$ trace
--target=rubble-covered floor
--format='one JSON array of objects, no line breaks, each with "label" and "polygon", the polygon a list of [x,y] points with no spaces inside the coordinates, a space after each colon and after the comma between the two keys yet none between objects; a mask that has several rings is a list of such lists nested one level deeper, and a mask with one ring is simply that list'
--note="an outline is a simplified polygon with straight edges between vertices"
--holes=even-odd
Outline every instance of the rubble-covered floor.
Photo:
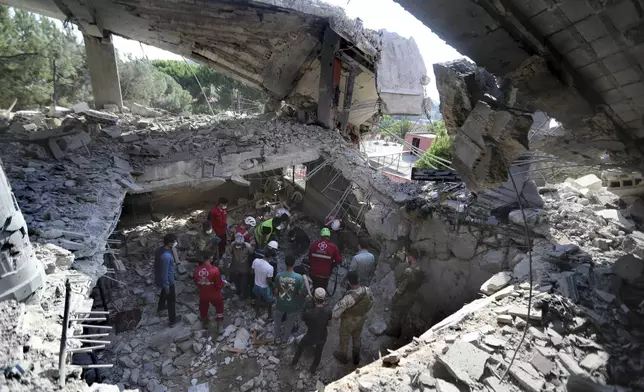
[{"label": "rubble-covered floor", "polygon": [[[115,238],[126,238],[118,257],[128,270],[115,276],[125,285],[112,284],[110,310],[116,311],[141,310],[141,319],[136,328],[110,337],[112,344],[100,355],[101,361],[118,364],[115,368],[105,373],[110,383],[157,392],[164,387],[170,390],[185,390],[194,384],[208,384],[211,391],[275,391],[314,390],[318,381],[326,384],[356,369],[351,365],[341,365],[332,356],[332,351],[338,348],[338,321],[332,324],[318,371],[314,376],[307,371],[313,357],[305,354],[296,369],[290,366],[297,338],[302,337],[306,327],[300,320],[298,333],[292,335],[292,340],[286,349],[280,350],[272,343],[253,345],[254,338],[259,341],[273,339],[273,322],[266,319],[266,311],[258,320],[249,300],[242,301],[226,287],[225,319],[217,336],[212,327],[206,331],[198,319],[198,298],[197,289],[192,280],[192,272],[197,265],[186,260],[192,257],[191,238],[198,233],[211,205],[205,205],[198,209],[167,215],[158,222],[145,221],[148,216],[139,214],[138,225],[124,215]],[[153,285],[152,254],[166,232],[176,232],[179,236],[179,255],[181,262],[177,267],[177,313],[182,322],[172,328],[167,327],[167,317],[157,318],[158,289]],[[385,337],[380,338],[365,327],[362,342],[363,365],[376,359],[382,345],[393,344]],[[300,211],[294,211],[291,226],[302,227],[313,240],[319,238],[319,226]],[[235,203],[230,203],[229,225],[240,223],[247,214],[258,216],[253,204],[236,210]],[[327,301],[330,307],[342,297],[346,268],[339,268],[339,282],[335,295]],[[385,306],[376,306],[378,314],[373,316],[375,331],[380,335],[384,329]],[[287,240],[281,240],[278,271],[284,271],[283,255],[291,251]],[[234,347],[244,347],[244,355],[227,350]],[[348,248],[343,258],[348,262],[352,254]],[[377,296],[383,296],[383,289],[374,288]],[[225,255],[223,263],[230,262]]]},{"label": "rubble-covered floor", "polygon": [[[607,192],[596,177],[591,176],[540,189],[545,201],[544,209],[525,209],[533,241],[532,256],[533,288],[530,321],[527,317],[530,256],[520,253],[510,264],[510,270],[498,273],[481,287],[482,298],[468,304],[395,353],[327,386],[326,391],[419,391],[436,389],[442,391],[609,391],[644,390],[644,353],[641,343],[644,338],[644,276],[641,256],[644,249],[641,202],[624,209],[617,209],[621,204],[617,197]],[[526,337],[509,372],[501,383],[500,378],[505,372],[522,335],[527,328]],[[509,213],[510,222],[518,226],[523,224],[519,209]],[[571,375],[586,377],[586,382],[566,385]],[[605,385],[618,385],[617,390]]]}]

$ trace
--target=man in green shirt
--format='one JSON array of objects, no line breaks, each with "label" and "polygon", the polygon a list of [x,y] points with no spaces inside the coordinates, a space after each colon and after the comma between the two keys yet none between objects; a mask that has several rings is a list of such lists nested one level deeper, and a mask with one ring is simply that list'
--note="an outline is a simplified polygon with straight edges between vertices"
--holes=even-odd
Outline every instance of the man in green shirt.
[{"label": "man in green shirt", "polygon": [[202,251],[211,251],[215,253],[216,247],[220,240],[217,236],[213,234],[212,228],[209,222],[203,222],[202,226],[202,230],[194,237],[193,247],[193,251],[197,259]]},{"label": "man in green shirt", "polygon": [[[286,344],[290,335],[301,305],[300,297],[304,295],[304,280],[303,276],[293,271],[295,260],[294,256],[287,256],[285,260],[287,271],[277,274],[274,280],[274,292],[276,299],[276,310],[274,330],[275,338],[276,343],[280,343]],[[285,317],[285,321],[281,320]],[[282,326],[284,327],[282,333]]]}]

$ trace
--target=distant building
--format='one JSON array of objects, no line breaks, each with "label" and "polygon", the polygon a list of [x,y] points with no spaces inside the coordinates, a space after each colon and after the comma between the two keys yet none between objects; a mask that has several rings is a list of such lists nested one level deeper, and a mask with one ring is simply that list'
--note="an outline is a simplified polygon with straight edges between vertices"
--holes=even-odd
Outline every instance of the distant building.
[{"label": "distant building", "polygon": [[[413,146],[419,148],[422,152],[426,151],[431,145],[436,138],[436,135],[431,133],[408,133],[405,138],[405,141]],[[409,152],[409,148],[406,146],[404,146],[403,149],[404,152]]]}]

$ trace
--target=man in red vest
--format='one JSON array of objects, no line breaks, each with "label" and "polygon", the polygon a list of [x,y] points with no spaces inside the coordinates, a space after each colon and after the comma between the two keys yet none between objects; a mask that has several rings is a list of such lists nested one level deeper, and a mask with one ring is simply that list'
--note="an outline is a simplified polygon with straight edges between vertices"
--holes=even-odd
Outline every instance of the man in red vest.
[{"label": "man in red vest", "polygon": [[321,239],[313,243],[309,250],[308,257],[310,268],[309,274],[313,283],[313,288],[321,287],[326,290],[327,288],[329,279],[331,275],[334,263],[338,265],[342,264],[342,257],[337,246],[329,240],[331,235],[329,228],[324,227],[321,231]]},{"label": "man in red vest", "polygon": [[227,241],[227,214],[226,212],[228,201],[225,197],[221,197],[217,206],[215,207],[209,212],[208,219],[210,221],[213,231],[216,236],[220,238],[220,241],[218,245],[218,257],[221,258],[224,254],[226,249]]},{"label": "man in red vest", "polygon": [[225,284],[222,279],[218,268],[212,265],[213,253],[206,251],[202,251],[200,255],[200,265],[194,270],[193,279],[199,290],[199,309],[201,320],[206,328],[208,324],[208,314],[210,303],[216,308],[216,320],[217,325],[223,321],[224,303],[223,301],[222,290]]}]

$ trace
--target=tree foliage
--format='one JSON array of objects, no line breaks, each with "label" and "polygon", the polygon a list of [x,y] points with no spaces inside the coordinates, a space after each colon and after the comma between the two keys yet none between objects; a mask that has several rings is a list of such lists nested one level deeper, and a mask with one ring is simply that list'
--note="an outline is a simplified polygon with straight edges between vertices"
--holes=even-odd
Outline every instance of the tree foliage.
[{"label": "tree foliage", "polygon": [[433,157],[439,157],[451,161],[452,156],[453,140],[452,136],[448,135],[443,119],[433,122],[432,126],[428,126],[428,130],[436,135],[436,137],[428,150],[423,153],[419,159],[415,162],[414,166],[420,168],[442,168],[446,167]]},{"label": "tree foliage", "polygon": [[60,28],[51,20],[21,10],[0,6],[0,84],[2,91],[0,98],[0,107],[6,108],[17,98],[16,109],[50,105],[54,97],[54,74],[56,78],[56,97],[58,105],[70,105],[82,99],[86,101],[90,96],[89,74],[87,70],[84,47],[77,39],[70,27]]},{"label": "tree foliage", "polygon": [[400,120],[388,115],[383,115],[379,123],[380,129],[379,133],[383,135],[388,135],[393,134],[403,139],[404,139],[407,134],[412,131],[414,127],[414,123],[406,119]]},{"label": "tree foliage", "polygon": [[204,96],[195,77],[195,74],[207,94],[213,108],[217,110],[247,110],[255,112],[260,110],[266,98],[264,94],[258,90],[247,86],[208,67],[192,63],[187,64],[181,61],[169,60],[155,60],[151,62],[155,68],[171,77],[194,97],[193,112],[198,113],[210,113]]},{"label": "tree foliage", "polygon": [[177,114],[190,111],[191,104],[193,99],[190,93],[184,89],[169,75],[159,70],[148,60],[136,59],[130,57],[123,61],[119,61],[119,72],[121,88],[124,101],[134,102],[140,104],[166,110]]}]

